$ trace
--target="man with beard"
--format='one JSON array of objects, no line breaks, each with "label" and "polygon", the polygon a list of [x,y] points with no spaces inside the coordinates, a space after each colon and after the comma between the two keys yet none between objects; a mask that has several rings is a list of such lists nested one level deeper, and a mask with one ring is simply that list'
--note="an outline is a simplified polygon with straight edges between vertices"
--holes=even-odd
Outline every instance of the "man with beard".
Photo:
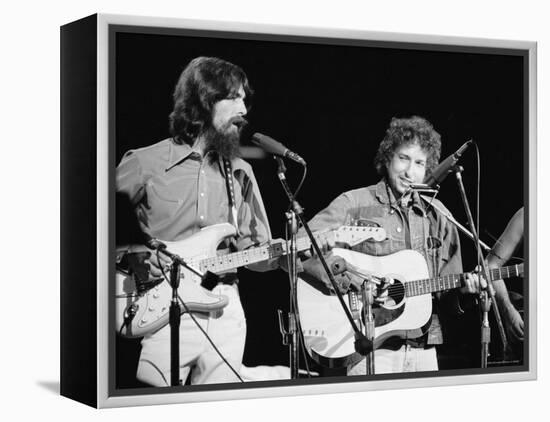
[{"label": "man with beard", "polygon": [[[117,191],[128,195],[136,211],[141,227],[146,234],[165,241],[176,241],[185,239],[210,225],[229,222],[235,226],[238,235],[221,243],[218,254],[249,248],[270,241],[271,234],[262,199],[251,166],[237,156],[240,133],[246,121],[247,105],[252,93],[246,75],[240,67],[218,58],[199,57],[192,60],[181,74],[174,91],[174,109],[170,116],[171,137],[147,147],[127,152],[116,169]],[[234,370],[238,372],[241,366],[246,334],[246,324],[238,293],[236,272],[223,274],[212,293],[227,295],[229,302],[221,316],[194,314],[194,320],[186,313],[181,317],[180,334],[180,380],[184,383],[190,373],[191,384],[235,382],[240,380],[208,341],[197,325],[201,326]],[[141,381],[156,386],[170,386],[170,326],[166,325],[158,331],[146,335],[141,342],[142,349],[136,377]],[[148,260],[152,277],[162,277],[161,271],[169,262],[158,262],[155,254],[151,253]],[[143,245],[130,248],[126,253],[149,252]],[[269,263],[255,265],[253,269],[259,271],[270,270]]]}]

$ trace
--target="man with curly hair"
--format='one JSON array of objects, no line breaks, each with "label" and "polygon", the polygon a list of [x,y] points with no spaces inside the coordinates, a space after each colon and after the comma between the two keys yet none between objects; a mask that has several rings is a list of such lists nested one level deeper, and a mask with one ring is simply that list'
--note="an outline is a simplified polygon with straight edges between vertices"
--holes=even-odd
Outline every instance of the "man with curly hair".
[{"label": "man with curly hair", "polygon": [[[166,241],[184,240],[207,226],[219,223],[232,223],[238,235],[221,243],[218,249],[219,255],[268,242],[271,238],[267,216],[254,174],[250,165],[237,156],[240,135],[252,93],[246,75],[240,67],[218,58],[199,57],[192,60],[182,72],[174,90],[174,108],[170,116],[171,137],[144,148],[127,151],[116,170],[117,191],[128,196],[136,212],[142,229],[147,235]],[[202,327],[234,370],[240,372],[246,333],[246,323],[238,292],[236,271],[222,275],[212,293],[226,295],[230,300],[221,315],[213,316],[198,314],[192,320],[187,313],[182,316],[180,328],[180,380],[184,383],[190,373],[191,384],[236,382],[240,379],[221,358],[196,324]],[[138,380],[154,386],[169,386],[171,377],[170,350],[170,326],[166,325],[158,331],[147,334],[140,343],[142,348],[137,371]],[[143,246],[132,246],[126,253],[143,253],[149,256],[148,262],[152,277],[162,277],[161,269],[170,263],[164,260],[158,261],[156,255]],[[252,269],[260,271],[271,269],[268,264],[257,264]]]},{"label": "man with curly hair", "polygon": [[[317,214],[309,223],[313,231],[334,228],[344,224],[380,227],[384,228],[388,238],[381,242],[364,241],[352,249],[373,256],[384,256],[406,249],[410,249],[420,252],[427,261],[430,277],[452,274],[463,273],[459,237],[455,227],[450,221],[417,192],[410,189],[410,185],[421,183],[435,168],[439,162],[441,147],[441,138],[428,121],[422,117],[414,116],[407,118],[393,118],[375,157],[375,166],[382,178],[377,184],[343,193],[331,202],[328,207]],[[375,351],[375,373],[389,373],[438,370],[438,365],[435,345],[443,343],[443,334],[438,314],[445,310],[460,311],[457,295],[451,291],[447,293],[434,295],[432,322],[426,334],[420,338],[409,339],[391,338]],[[476,293],[479,289],[478,278],[468,276],[464,287],[459,290],[463,293]],[[304,272],[319,275],[319,267],[312,258],[303,263]],[[367,372],[364,360],[348,369],[348,375],[358,375]],[[433,199],[438,208],[445,209],[441,202]],[[348,273],[349,278],[356,277]]]}]

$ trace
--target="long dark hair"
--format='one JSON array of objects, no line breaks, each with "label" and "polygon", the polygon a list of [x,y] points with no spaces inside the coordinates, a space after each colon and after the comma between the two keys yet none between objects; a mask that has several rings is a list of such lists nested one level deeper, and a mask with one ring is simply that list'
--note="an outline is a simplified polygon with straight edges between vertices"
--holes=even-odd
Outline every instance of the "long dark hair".
[{"label": "long dark hair", "polygon": [[246,95],[245,99],[247,110],[250,106],[250,101],[253,93],[245,73],[240,67],[224,60],[212,57],[197,57],[190,62],[181,74],[175,88],[173,96],[174,100],[174,108],[169,117],[170,132],[175,142],[192,144],[198,135],[208,128],[211,123],[213,105],[220,100],[236,95],[241,85]]},{"label": "long dark hair", "polygon": [[430,174],[439,162],[441,150],[441,137],[439,133],[435,131],[431,123],[419,116],[414,116],[406,118],[392,118],[384,138],[380,144],[374,162],[376,169],[380,175],[386,176],[387,165],[391,160],[395,151],[403,144],[418,144],[427,154],[426,171],[426,175]]}]

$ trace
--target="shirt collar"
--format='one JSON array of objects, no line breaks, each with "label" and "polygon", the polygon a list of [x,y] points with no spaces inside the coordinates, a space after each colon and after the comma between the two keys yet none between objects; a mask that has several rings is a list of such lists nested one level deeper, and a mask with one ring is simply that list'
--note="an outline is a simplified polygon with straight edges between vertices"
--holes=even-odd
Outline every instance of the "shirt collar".
[{"label": "shirt collar", "polygon": [[[181,144],[175,143],[172,138],[169,141],[169,151],[167,159],[167,164],[165,169],[165,173],[175,166],[179,164],[183,161],[189,158],[193,155],[196,155],[200,160],[204,160],[204,157],[201,153],[198,148],[196,149],[185,143]],[[233,170],[241,170],[246,171],[244,161],[239,159],[235,159],[237,160],[232,160]],[[207,155],[211,153],[209,152]]]},{"label": "shirt collar", "polygon": [[202,156],[198,149],[195,149],[186,143],[180,144],[175,143],[172,138],[171,140],[170,138],[169,151],[166,168],[165,171],[168,171],[178,164],[190,157],[193,154],[197,154],[202,160]]}]

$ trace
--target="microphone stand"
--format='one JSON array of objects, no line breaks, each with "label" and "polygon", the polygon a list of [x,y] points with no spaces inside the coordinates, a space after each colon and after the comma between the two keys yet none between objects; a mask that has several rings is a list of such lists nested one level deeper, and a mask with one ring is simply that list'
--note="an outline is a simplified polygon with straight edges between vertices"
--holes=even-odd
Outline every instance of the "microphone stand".
[{"label": "microphone stand", "polygon": [[170,282],[172,289],[172,298],[170,303],[169,314],[170,336],[170,350],[171,372],[171,386],[178,386],[182,384],[179,376],[180,364],[179,346],[180,338],[179,331],[181,319],[181,309],[180,307],[177,293],[180,281],[180,267],[178,262],[174,261],[171,267],[170,274]]},{"label": "microphone stand", "polygon": [[[375,285],[371,279],[366,279],[362,284],[363,317],[365,328],[365,336],[369,342],[373,343],[375,336],[375,321],[373,312],[374,296],[373,290]],[[371,348],[366,355],[366,375],[371,375],[375,374],[375,365],[374,348]]]},{"label": "microphone stand", "polygon": [[184,267],[204,280],[206,276],[212,278],[213,274],[208,272],[205,274],[186,263],[181,257],[168,251],[163,243],[159,242],[155,246],[158,251],[172,260],[170,272],[170,284],[172,288],[172,296],[169,311],[170,339],[171,384],[171,386],[181,386],[181,381],[179,377],[180,371],[180,335],[179,331],[181,320],[181,308],[179,302],[179,297],[178,292],[181,275],[181,267]]},{"label": "microphone stand", "polygon": [[[429,200],[430,198],[423,195],[419,195],[424,199],[429,202],[429,205],[436,209],[443,215],[452,223],[464,234],[468,237],[475,242],[474,235],[466,228],[462,225],[453,217],[451,213],[445,210]],[[479,239],[478,238],[480,246],[486,251],[484,252],[488,252],[492,249],[489,246]],[[420,192],[420,190],[414,189],[416,190]]]},{"label": "microphone stand", "polygon": [[[480,242],[478,234],[476,230],[463,183],[461,174],[464,169],[460,165],[455,165],[451,169],[455,174],[461,196],[475,243],[478,262],[478,265],[481,265],[483,273],[487,282],[487,288],[481,291],[480,295],[482,315],[481,332],[481,367],[486,368],[489,354],[490,332],[488,313],[491,307],[491,302],[495,302],[494,291],[492,280],[490,279],[486,263],[482,255]],[[498,306],[494,306],[493,309],[499,332],[503,346],[503,350],[508,350],[508,344]]]},{"label": "microphone stand", "polygon": [[[297,235],[297,225],[296,214],[293,209],[285,213],[287,228],[287,232],[290,237],[290,244],[287,253],[287,258],[289,263],[288,270],[290,285],[288,324],[288,329],[285,329],[281,310],[278,311],[280,331],[283,337],[283,344],[289,347],[289,357],[290,379],[298,379],[299,375],[299,346],[298,329],[299,323],[298,319],[297,298],[297,282],[298,278],[297,271],[297,245],[296,241]],[[282,159],[274,156],[277,162],[279,179],[286,184],[286,178],[285,176],[286,168]]]},{"label": "microphone stand", "polygon": [[[303,216],[303,209],[295,198],[287,183],[285,174],[286,170],[282,159],[275,155],[274,157],[278,164],[277,174],[283,188],[289,200],[291,210],[294,217],[297,218],[304,228],[310,240],[312,246],[326,273],[349,322],[355,334],[355,340],[354,345],[357,352],[365,357],[373,348],[373,342],[366,337],[358,328],[349,309],[346,305],[342,295],[326,262],[314,236]],[[297,280],[296,267],[297,254],[291,254],[292,262],[288,272],[296,273],[290,275],[291,283],[291,296],[290,300],[292,312],[289,313],[289,332],[284,332],[281,325],[281,331],[285,340],[285,336],[288,342],[294,342],[290,345],[291,365],[291,377],[297,377],[297,344],[296,346],[297,335],[296,331],[298,324],[297,319],[297,310],[294,305],[297,304],[296,291]],[[292,373],[293,364],[295,366],[296,374]],[[281,324],[281,314],[279,314],[279,321]],[[288,344],[283,341],[284,345]]]},{"label": "microphone stand", "polygon": [[294,211],[290,211],[286,213],[287,221],[288,233],[290,233],[290,250],[288,256],[290,264],[289,268],[290,290],[289,310],[288,319],[288,332],[289,358],[291,374],[291,379],[297,379],[299,370],[298,329],[299,324],[298,319],[297,298],[297,291],[296,289],[298,276],[297,273],[297,246],[296,242],[297,224],[296,215]]}]

